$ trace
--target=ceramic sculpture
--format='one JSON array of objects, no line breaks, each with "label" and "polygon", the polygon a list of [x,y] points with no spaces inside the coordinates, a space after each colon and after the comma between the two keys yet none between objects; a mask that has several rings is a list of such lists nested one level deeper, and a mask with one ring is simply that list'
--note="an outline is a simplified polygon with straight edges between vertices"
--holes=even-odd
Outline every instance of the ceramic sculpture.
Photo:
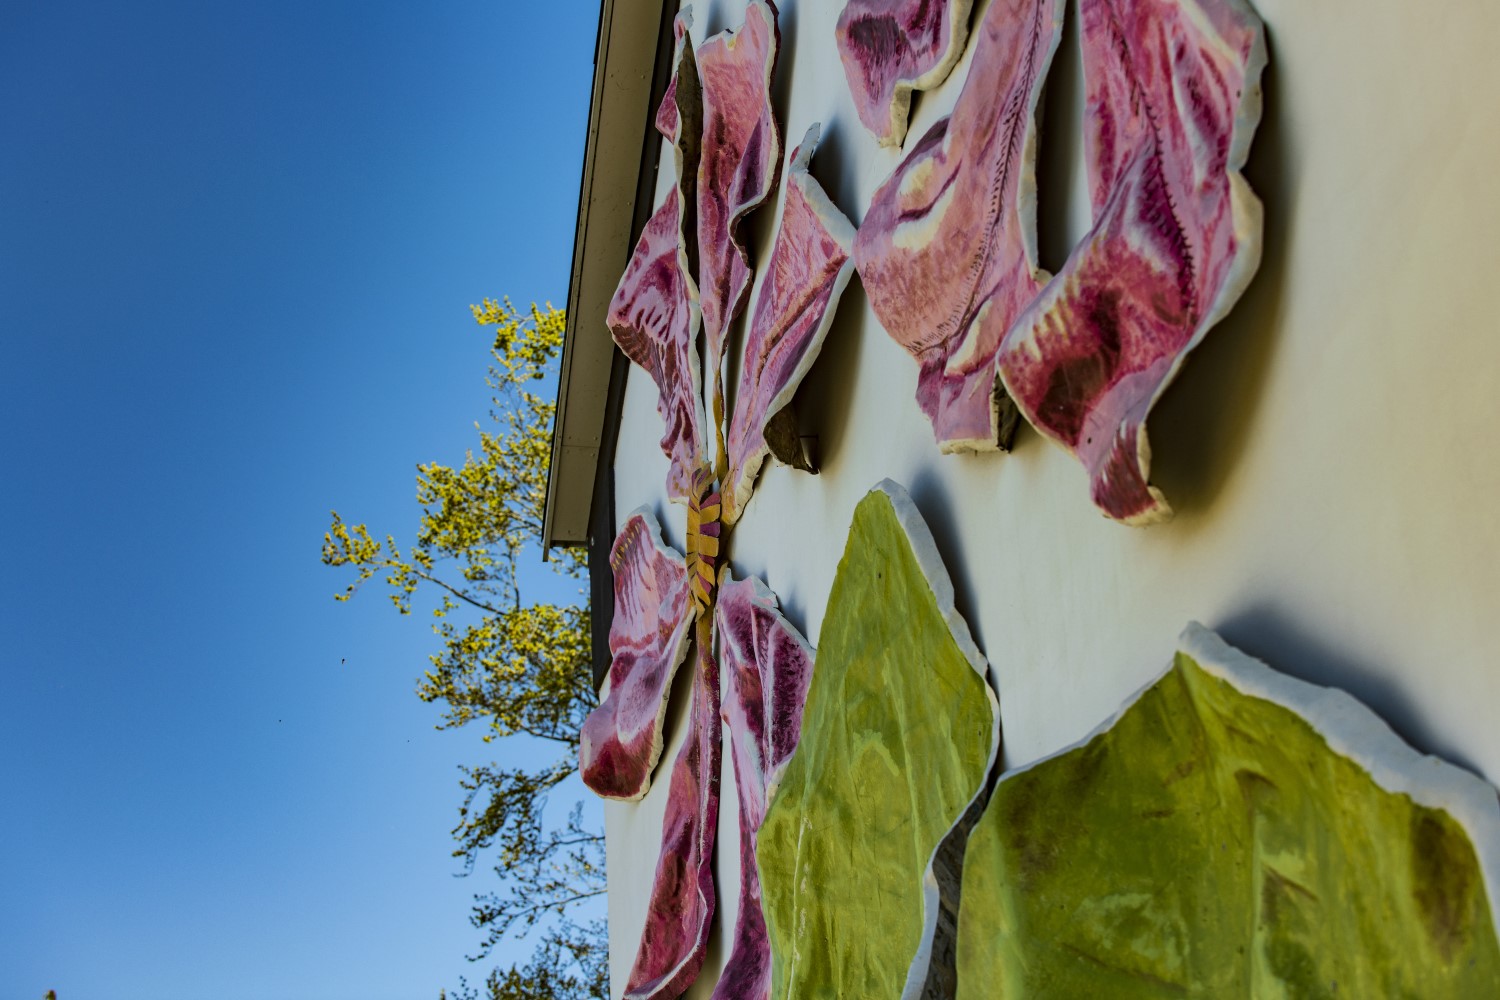
[{"label": "ceramic sculpture", "polygon": [[651,777],[662,751],[664,720],[673,677],[686,655],[693,617],[686,561],[662,541],[659,524],[643,507],[628,518],[612,546],[610,560],[613,573],[614,613],[609,636],[611,663],[600,692],[600,702],[584,721],[580,737],[580,773],[586,786],[605,798],[638,800],[649,790]]},{"label": "ceramic sculpture", "polygon": [[770,103],[770,85],[780,41],[776,7],[767,0],[749,0],[742,27],[710,37],[697,51],[697,67],[701,78],[703,126],[696,195],[698,250],[698,278],[702,291],[702,313],[709,369],[714,373],[715,426],[722,421],[722,369],[727,328],[743,306],[752,280],[751,265],[737,233],[742,218],[766,199],[777,184],[781,155],[780,138]]},{"label": "ceramic sculpture", "polygon": [[1007,329],[1035,298],[1047,277],[1037,264],[1035,162],[1037,101],[1061,32],[1062,0],[993,0],[978,27],[972,66],[951,116],[933,125],[875,194],[855,243],[855,262],[873,310],[888,333],[919,362],[917,397],[943,452],[1008,449],[1017,417],[996,380],[995,359]]},{"label": "ceramic sculpture", "polygon": [[882,146],[900,146],[904,138],[913,90],[930,90],[943,82],[963,54],[973,0],[849,0],[836,25],[836,42],[858,116]]},{"label": "ceramic sculpture", "polygon": [[999,747],[998,706],[981,656],[953,603],[953,589],[925,524],[902,488],[886,480],[858,504],[827,607],[797,748],[769,805],[758,839],[757,853],[768,932],[774,956],[772,997],[916,997],[925,983],[938,919],[938,885],[931,868],[937,847],[982,792]]},{"label": "ceramic sculpture", "polygon": [[790,403],[818,354],[853,268],[851,252],[856,230],[809,173],[809,163],[818,142],[820,125],[814,124],[791,156],[781,217],[749,325],[728,437],[729,470],[725,482],[725,520],[733,524],[751,495],[757,473],[768,453],[785,464],[807,469]]},{"label": "ceramic sculpture", "polygon": [[655,122],[673,143],[678,171],[676,184],[645,226],[609,307],[606,322],[617,345],[628,358],[650,375],[658,390],[658,409],[666,428],[660,444],[670,463],[666,490],[669,497],[682,502],[688,498],[704,446],[700,358],[697,347],[700,312],[698,291],[690,272],[685,215],[693,197],[693,162],[698,154],[701,113],[692,52],[686,41],[688,18],[680,16],[677,20],[677,59],[672,83]]},{"label": "ceramic sculpture", "polygon": [[1413,751],[1368,709],[1343,692],[1317,687],[1275,672],[1195,624],[1184,632],[1174,664],[1082,743],[1002,777],[969,844],[964,866],[958,959],[960,1000],[995,997],[1077,998],[1421,997],[1436,1000],[1500,996],[1500,957],[1492,910],[1500,859],[1500,812],[1495,789],[1469,773]]},{"label": "ceramic sculpture", "polygon": [[712,1000],[767,1000],[770,994],[771,952],[762,905],[762,895],[756,862],[756,845],[766,806],[799,739],[805,696],[812,676],[814,651],[782,615],[775,595],[758,579],[735,581],[727,573],[720,586],[715,616],[721,666],[728,680],[723,716],[728,726],[739,806],[740,850],[739,864],[740,882],[739,907],[730,951]]},{"label": "ceramic sculpture", "polygon": [[688,732],[671,771],[659,856],[640,943],[623,995],[630,1000],[675,1000],[694,982],[703,964],[717,900],[713,872],[714,843],[718,816],[721,757],[719,670],[712,653],[707,618],[699,618]]},{"label": "ceramic sculpture", "polygon": [[1242,0],[1081,0],[1083,66],[1087,86],[1086,143],[1093,226],[1057,276],[1008,333],[998,366],[1007,391],[1033,426],[1077,456],[1089,474],[1093,500],[1107,516],[1133,525],[1163,520],[1172,513],[1160,491],[1149,485],[1150,451],[1144,423],[1148,412],[1190,351],[1236,302],[1259,264],[1262,223],[1261,205],[1240,174],[1261,112],[1260,75],[1267,60],[1261,21]]}]

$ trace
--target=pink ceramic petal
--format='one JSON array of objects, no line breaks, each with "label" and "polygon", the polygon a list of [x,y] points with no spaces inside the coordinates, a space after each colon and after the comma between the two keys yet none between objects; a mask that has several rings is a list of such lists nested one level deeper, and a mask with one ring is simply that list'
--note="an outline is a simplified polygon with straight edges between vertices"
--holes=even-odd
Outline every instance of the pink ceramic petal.
[{"label": "pink ceramic petal", "polygon": [[730,581],[727,573],[721,585],[715,619],[722,665],[728,675],[728,695],[723,714],[729,727],[739,804],[740,838],[740,905],[730,954],[711,1000],[766,1000],[771,984],[771,953],[762,905],[756,854],[757,835],[776,784],[799,740],[804,703],[813,671],[814,652],[803,637],[782,617],[775,595],[759,580]]},{"label": "pink ceramic petal", "polygon": [[943,452],[1008,448],[1016,417],[995,376],[995,357],[1005,332],[1040,290],[1047,275],[1038,268],[1035,241],[1035,112],[1043,80],[1060,36],[1062,0],[994,0],[980,24],[971,70],[951,116],[933,125],[875,195],[855,244],[855,262],[872,307],[890,335],[920,361],[917,398]]},{"label": "pink ceramic petal", "polygon": [[859,118],[883,146],[900,146],[905,135],[912,91],[932,89],[942,83],[963,54],[973,0],[849,0],[838,20],[836,31],[837,45]]},{"label": "pink ceramic petal", "polygon": [[726,480],[724,520],[732,524],[750,498],[757,473],[768,453],[786,463],[806,468],[793,418],[780,436],[767,431],[778,414],[791,418],[785,411],[817,356],[854,265],[850,255],[856,231],[808,172],[808,165],[819,139],[819,126],[814,124],[792,155],[781,218],[747,333],[745,351],[728,439],[729,470]]},{"label": "pink ceramic petal", "polygon": [[673,677],[686,654],[693,618],[685,559],[663,543],[656,519],[643,508],[628,518],[611,548],[611,562],[614,578],[614,611],[609,640],[612,662],[602,687],[600,703],[584,721],[580,736],[580,773],[586,785],[603,797],[630,800],[644,797],[662,750],[664,720]]},{"label": "pink ceramic petal", "polygon": [[762,203],[774,188],[780,165],[780,139],[768,96],[780,40],[776,7],[767,0],[750,0],[742,28],[713,36],[698,49],[697,57],[702,83],[703,114],[702,151],[697,178],[698,278],[702,288],[702,308],[709,363],[716,375],[721,371],[726,330],[744,304],[752,274],[747,256],[736,231],[743,216]]},{"label": "pink ceramic petal", "polygon": [[700,317],[698,291],[690,272],[683,215],[692,195],[699,139],[697,124],[701,121],[699,93],[691,47],[685,43],[689,16],[680,14],[674,25],[677,35],[677,69],[655,123],[675,145],[679,181],[645,226],[610,305],[606,321],[614,339],[626,356],[650,375],[658,390],[658,408],[666,428],[660,446],[670,461],[666,490],[671,499],[685,502],[691,491],[692,476],[704,453],[701,379],[697,335]]},{"label": "pink ceramic petal", "polygon": [[694,982],[703,963],[716,904],[713,858],[717,826],[722,748],[718,666],[713,656],[708,618],[699,620],[689,733],[673,765],[663,826],[662,842],[642,937],[624,994],[630,1000],[675,1000]]},{"label": "pink ceramic petal", "polygon": [[1260,113],[1259,77],[1266,60],[1261,22],[1242,0],[1081,0],[1083,55],[1088,94],[1087,146],[1094,225],[1050,286],[1008,334],[998,362],[1004,384],[1032,424],[1076,455],[1089,472],[1093,500],[1107,516],[1128,523],[1150,523],[1172,514],[1161,493],[1148,483],[1150,455],[1144,420],[1188,353],[1236,301],[1259,265],[1262,207],[1240,174]]}]

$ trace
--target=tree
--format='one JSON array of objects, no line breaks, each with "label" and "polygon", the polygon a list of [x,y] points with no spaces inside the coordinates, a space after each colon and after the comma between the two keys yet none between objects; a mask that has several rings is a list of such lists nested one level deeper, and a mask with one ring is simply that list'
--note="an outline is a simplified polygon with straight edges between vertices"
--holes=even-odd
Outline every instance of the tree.
[{"label": "tree", "polygon": [[[604,892],[603,833],[585,827],[578,802],[562,824],[546,821],[549,794],[576,769],[580,723],[597,702],[592,677],[588,604],[528,601],[517,572],[524,557],[538,567],[554,401],[540,391],[556,374],[565,323],[564,311],[534,305],[523,315],[507,299],[471,306],[476,322],[494,332],[489,374],[493,431],[479,429],[479,452],[470,451],[458,469],[433,462],[417,467],[417,500],[422,512],[416,542],[403,552],[390,534],[379,542],[364,524],[348,525],[335,510],[321,552],[325,566],[354,568],[356,577],[336,599],[346,602],[375,577],[382,577],[393,605],[403,615],[411,614],[413,597],[423,588],[436,594],[433,629],[442,643],[416,687],[419,698],[444,706],[440,729],[478,723],[488,727],[484,741],[536,742],[556,748],[554,762],[538,768],[482,764],[463,767],[463,798],[453,836],[467,875],[481,855],[493,854],[501,889],[476,895],[470,922],[485,935],[475,960],[483,959],[507,935],[523,936],[550,918],[531,963],[489,975],[482,995],[493,1000],[524,996],[576,1000],[607,996],[604,925],[599,921],[577,923],[568,917],[579,903]],[[581,552],[562,549],[545,564],[567,581],[579,578],[585,569]],[[477,996],[465,983],[456,997]]]}]

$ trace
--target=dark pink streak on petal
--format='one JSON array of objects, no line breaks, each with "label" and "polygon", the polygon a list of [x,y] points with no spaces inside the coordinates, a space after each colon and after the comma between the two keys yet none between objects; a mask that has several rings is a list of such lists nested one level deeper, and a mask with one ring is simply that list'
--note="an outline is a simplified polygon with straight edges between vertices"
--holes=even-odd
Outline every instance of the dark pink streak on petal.
[{"label": "dark pink streak on petal", "polygon": [[771,954],[762,906],[755,847],[770,797],[799,740],[804,704],[814,665],[814,650],[781,614],[775,595],[759,580],[726,581],[720,589],[715,621],[719,637],[721,662],[728,675],[728,698],[723,713],[731,734],[731,746],[740,810],[740,902],[731,952],[711,1000],[766,1000],[771,986]]},{"label": "dark pink streak on petal", "polygon": [[859,118],[884,146],[899,146],[905,136],[912,90],[928,90],[941,84],[963,54],[972,0],[849,0],[837,21],[836,42]]},{"label": "dark pink streak on petal", "polygon": [[776,7],[766,0],[750,0],[742,28],[713,36],[698,49],[697,58],[702,84],[704,129],[697,183],[699,279],[702,288],[703,316],[709,364],[717,374],[721,368],[726,330],[744,304],[752,273],[737,232],[741,218],[763,202],[774,188],[780,165],[780,138],[771,107],[769,89],[780,41]]},{"label": "dark pink streak on petal", "polygon": [[1037,265],[1035,245],[1035,114],[1041,86],[1060,35],[1062,0],[994,0],[979,26],[972,66],[951,116],[933,125],[874,196],[855,243],[854,259],[872,306],[888,333],[919,361],[918,400],[943,451],[990,450],[1008,446],[1014,417],[995,376],[995,357],[1006,330],[1037,294],[1046,276]]},{"label": "dark pink streak on petal", "polygon": [[685,657],[693,619],[685,560],[662,542],[659,525],[648,511],[641,510],[629,516],[610,550],[614,582],[614,611],[609,640],[612,659],[599,704],[583,723],[580,741],[580,771],[585,784],[603,797],[621,799],[639,799],[649,790],[651,775],[661,754],[663,725],[672,678]]},{"label": "dark pink streak on petal", "polygon": [[642,937],[624,994],[630,1000],[675,1000],[694,982],[703,963],[716,904],[713,861],[718,815],[722,740],[720,716],[719,668],[712,654],[708,619],[700,619],[696,649],[688,736],[673,765],[663,826],[661,848]]},{"label": "dark pink streak on petal", "polygon": [[854,266],[850,255],[856,231],[809,173],[809,161],[817,145],[819,126],[814,125],[792,155],[781,217],[749,326],[728,441],[729,470],[725,490],[725,520],[733,524],[750,498],[758,471],[770,449],[766,436],[767,423],[788,404],[819,353],[839,300]]},{"label": "dark pink streak on petal", "polygon": [[1239,174],[1260,114],[1259,76],[1266,60],[1261,22],[1241,0],[1081,0],[1083,53],[1088,94],[1086,139],[1094,224],[1058,276],[1008,334],[997,364],[1005,386],[1032,424],[1078,456],[1090,475],[1092,499],[1108,517],[1130,523],[1151,523],[1172,514],[1160,491],[1149,485],[1150,451],[1143,422],[1186,355],[1231,307],[1258,267],[1261,230],[1260,204]]}]

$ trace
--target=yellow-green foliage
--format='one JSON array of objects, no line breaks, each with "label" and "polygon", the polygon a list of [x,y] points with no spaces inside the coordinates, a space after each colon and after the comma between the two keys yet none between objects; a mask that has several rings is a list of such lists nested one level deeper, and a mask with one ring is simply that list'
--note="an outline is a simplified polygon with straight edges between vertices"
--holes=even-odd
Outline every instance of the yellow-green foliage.
[{"label": "yellow-green foliage", "polygon": [[[520,734],[557,744],[558,757],[519,769],[486,764],[467,768],[454,854],[471,866],[479,852],[495,847],[508,892],[478,898],[473,923],[487,932],[486,951],[510,929],[525,929],[547,914],[562,914],[573,902],[603,892],[601,838],[572,819],[562,827],[542,821],[547,792],[574,771],[579,727],[596,700],[592,682],[589,611],[586,603],[529,602],[517,576],[521,558],[574,579],[583,571],[582,553],[556,549],[544,565],[539,556],[555,403],[549,394],[565,329],[565,313],[549,305],[519,312],[507,298],[470,307],[477,322],[493,334],[488,383],[492,391],[491,430],[477,425],[479,444],[457,468],[433,462],[417,466],[416,497],[422,513],[415,542],[404,551],[390,534],[378,541],[364,524],[348,524],[335,511],[321,551],[326,566],[352,568],[356,576],[336,599],[346,602],[372,578],[381,577],[398,612],[409,615],[416,592],[428,586],[436,595],[433,629],[441,641],[416,689],[421,699],[443,706],[443,729],[479,722],[487,726],[486,740]],[[526,749],[524,759],[537,760],[535,749]]]}]

